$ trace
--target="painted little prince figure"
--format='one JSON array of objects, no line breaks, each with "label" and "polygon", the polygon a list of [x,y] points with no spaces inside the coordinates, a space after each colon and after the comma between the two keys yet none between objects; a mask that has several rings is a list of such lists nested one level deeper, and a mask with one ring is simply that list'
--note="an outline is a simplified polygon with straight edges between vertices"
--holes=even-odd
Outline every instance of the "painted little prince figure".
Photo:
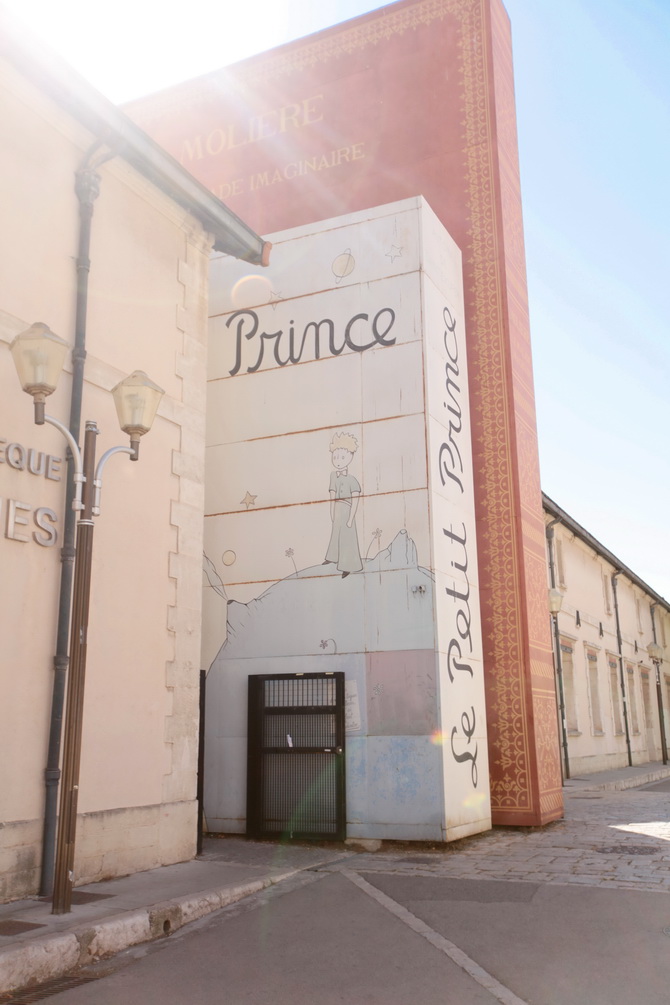
[{"label": "painted little prince figure", "polygon": [[336,563],[338,570],[342,572],[342,578],[362,570],[362,564],[356,528],[355,519],[361,492],[361,486],[355,477],[348,473],[348,467],[358,446],[357,438],[347,433],[338,433],[333,436],[330,447],[334,470],[331,474],[329,487],[332,530],[324,564]]}]

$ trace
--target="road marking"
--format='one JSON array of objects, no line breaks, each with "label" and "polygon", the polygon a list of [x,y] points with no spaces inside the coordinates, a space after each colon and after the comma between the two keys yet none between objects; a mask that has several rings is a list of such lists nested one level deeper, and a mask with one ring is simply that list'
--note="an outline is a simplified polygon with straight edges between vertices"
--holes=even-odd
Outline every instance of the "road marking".
[{"label": "road marking", "polygon": [[346,878],[396,917],[446,955],[459,967],[484,988],[503,1005],[528,1005],[526,1003],[498,981],[455,945],[434,930],[404,907],[369,883],[358,874],[347,869],[340,869],[340,874]]}]

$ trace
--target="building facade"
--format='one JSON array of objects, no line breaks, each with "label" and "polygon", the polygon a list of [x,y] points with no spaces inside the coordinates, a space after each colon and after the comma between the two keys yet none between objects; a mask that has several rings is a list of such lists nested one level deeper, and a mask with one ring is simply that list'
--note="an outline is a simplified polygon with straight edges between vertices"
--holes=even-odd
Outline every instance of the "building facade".
[{"label": "building facade", "polygon": [[[119,428],[109,389],[134,369],[144,369],[166,393],[137,465],[123,455],[109,459],[94,545],[75,876],[77,884],[187,859],[195,853],[200,641],[200,587],[204,485],[205,398],[208,270],[211,246],[261,261],[265,244],[104,99],[3,15],[0,33],[0,116],[3,138],[0,166],[4,238],[0,247],[0,584],[1,595],[0,712],[0,900],[37,893],[43,864],[46,791],[58,782],[58,754],[49,766],[54,728],[55,682],[67,674],[67,648],[56,659],[61,571],[73,554],[63,554],[67,475],[66,442],[52,425],[33,426],[31,402],[19,385],[9,349],[15,336],[40,320],[78,349],[83,368],[81,423],[94,418],[99,426],[97,453],[128,441]],[[67,426],[72,418],[75,354],[68,359],[57,390],[47,401],[47,411]],[[83,253],[82,235],[88,226],[90,239]]]},{"label": "building facade", "polygon": [[[553,572],[555,587],[564,597],[557,616],[568,766],[571,776],[667,759],[667,731],[670,718],[670,605],[594,537],[548,497],[544,496],[545,521],[551,546],[548,550],[549,583]],[[562,724],[559,736],[563,747]]]}]

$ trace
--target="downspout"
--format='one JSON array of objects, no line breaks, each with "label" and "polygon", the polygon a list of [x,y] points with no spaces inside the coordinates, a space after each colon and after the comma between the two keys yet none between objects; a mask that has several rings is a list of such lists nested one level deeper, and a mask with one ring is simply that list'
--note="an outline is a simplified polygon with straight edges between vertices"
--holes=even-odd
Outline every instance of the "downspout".
[{"label": "downspout", "polygon": [[[40,896],[50,897],[53,891],[58,805],[58,788],[60,777],[60,758],[63,715],[69,659],[68,654],[69,630],[75,551],[76,514],[71,507],[74,499],[73,460],[68,448],[67,455],[68,461],[61,555],[61,570],[53,686],[47,762],[45,772],[45,803],[40,890]],[[92,155],[100,144],[96,143],[88,153],[75,177],[75,191],[79,204],[79,240],[76,264],[77,278],[76,293],[75,336],[72,354],[72,381],[69,428],[75,440],[79,443],[83,392],[89,271],[91,228],[94,204],[99,194],[100,177],[91,165]],[[105,156],[96,165],[109,158]]]},{"label": "downspout", "polygon": [[[653,660],[655,668],[657,699],[661,739],[662,759],[665,766],[668,762],[668,754],[664,715],[660,671],[660,660]],[[655,620],[655,610],[658,605],[657,603],[650,604],[650,610],[653,642],[657,645],[657,638]]]},{"label": "downspout", "polygon": [[622,697],[625,732],[628,760],[628,766],[632,767],[632,757],[630,735],[628,718],[627,700],[624,679],[622,637],[621,633],[617,589],[617,578],[621,573],[621,569],[612,574],[611,580],[612,584],[616,626],[618,652],[619,666],[620,686]]},{"label": "downspout", "polygon": [[[558,614],[551,613],[556,657],[556,679],[558,695],[558,713],[563,751],[562,771],[564,780],[571,778],[570,773],[567,728],[563,682],[562,661],[560,645],[560,634],[558,622]],[[551,589],[556,589],[556,581],[553,546],[554,542],[554,525],[560,523],[560,519],[555,519],[546,526],[546,531]]]}]

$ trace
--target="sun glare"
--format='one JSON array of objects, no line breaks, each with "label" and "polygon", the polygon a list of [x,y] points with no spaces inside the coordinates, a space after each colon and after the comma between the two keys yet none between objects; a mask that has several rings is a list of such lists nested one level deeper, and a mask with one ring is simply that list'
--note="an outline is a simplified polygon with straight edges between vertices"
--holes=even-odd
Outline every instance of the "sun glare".
[{"label": "sun glare", "polygon": [[55,50],[76,70],[114,102],[123,102],[233,63],[282,42],[287,26],[287,0],[257,0],[245,14],[238,10],[232,20],[228,4],[208,0],[190,0],[188,20],[178,5],[160,5],[152,0],[117,0],[111,17],[109,8],[86,0],[64,0],[59,4],[38,0],[5,0],[5,6],[43,42]]}]

